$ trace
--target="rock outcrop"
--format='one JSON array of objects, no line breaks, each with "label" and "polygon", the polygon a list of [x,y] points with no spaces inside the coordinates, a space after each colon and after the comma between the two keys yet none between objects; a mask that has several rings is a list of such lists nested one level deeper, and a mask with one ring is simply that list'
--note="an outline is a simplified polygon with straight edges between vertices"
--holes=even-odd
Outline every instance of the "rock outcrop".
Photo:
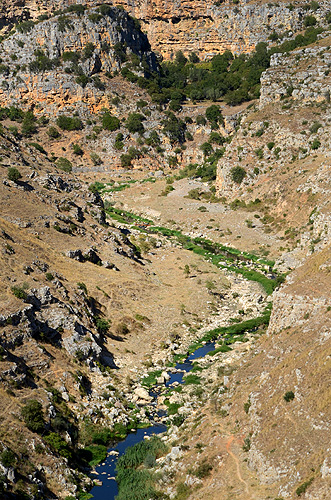
[{"label": "rock outcrop", "polygon": [[100,79],[95,80],[95,76],[102,70],[103,74],[108,74],[121,68],[121,62],[124,56],[131,61],[138,75],[144,76],[144,70],[157,71],[156,57],[151,51],[147,36],[140,31],[137,22],[120,9],[109,6],[103,15],[96,9],[88,10],[83,16],[73,13],[63,16],[58,16],[28,27],[3,41],[2,50],[6,57],[2,58],[0,77],[0,102],[5,105],[21,102],[38,103],[37,108],[50,116],[56,116],[59,112],[74,109],[81,115],[85,112],[96,113],[109,104],[104,92],[104,85]]},{"label": "rock outcrop", "polygon": [[[153,49],[161,54],[166,59],[171,59],[177,51],[181,50],[187,55],[191,52],[196,52],[203,60],[217,53],[229,50],[235,53],[250,52],[258,42],[267,40],[268,36],[275,31],[296,31],[301,27],[304,14],[302,8],[285,3],[269,4],[259,1],[250,2],[242,1],[235,4],[228,2],[203,2],[199,0],[176,1],[168,2],[162,0],[154,2],[150,0],[120,0],[115,4],[123,6],[125,10],[139,20],[143,29],[147,34]],[[2,24],[7,23],[11,24],[17,20],[29,18],[36,19],[41,15],[48,15],[57,10],[64,9],[73,4],[80,4],[92,6],[104,2],[89,0],[85,1],[57,0],[23,0],[16,2],[6,0],[10,7],[8,19],[4,8],[2,16]]]}]

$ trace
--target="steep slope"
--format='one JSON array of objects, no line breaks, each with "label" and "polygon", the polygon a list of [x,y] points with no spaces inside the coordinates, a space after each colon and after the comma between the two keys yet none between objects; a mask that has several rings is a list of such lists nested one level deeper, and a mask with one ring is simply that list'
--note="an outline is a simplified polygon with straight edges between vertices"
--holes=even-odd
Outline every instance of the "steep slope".
[{"label": "steep slope", "polygon": [[[262,0],[251,2],[211,2],[207,3],[194,0],[183,2],[153,2],[149,0],[129,2],[121,0],[115,4],[120,5],[129,13],[141,22],[142,29],[147,33],[153,50],[158,52],[166,59],[171,59],[179,49],[187,55],[194,51],[203,59],[224,51],[230,50],[235,53],[251,52],[258,42],[267,40],[270,34],[277,32],[298,32],[302,27],[307,8],[304,2],[292,5],[285,2],[279,2],[275,5],[267,3]],[[86,1],[54,0],[47,2],[43,0],[23,0],[19,2],[7,0],[2,9],[2,25],[10,25],[22,19],[37,19],[43,15],[50,15],[57,11],[84,5],[93,6],[102,4],[102,1],[94,0]],[[328,7],[328,2],[320,2],[316,14],[317,18],[322,20]]]}]

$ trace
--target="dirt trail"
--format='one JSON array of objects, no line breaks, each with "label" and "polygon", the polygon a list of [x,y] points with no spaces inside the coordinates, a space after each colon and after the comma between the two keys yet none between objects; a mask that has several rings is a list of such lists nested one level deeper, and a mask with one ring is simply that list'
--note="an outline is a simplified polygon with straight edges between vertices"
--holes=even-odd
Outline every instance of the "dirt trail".
[{"label": "dirt trail", "polygon": [[244,480],[241,474],[240,468],[239,461],[236,455],[231,451],[231,447],[232,443],[234,440],[234,435],[230,435],[226,445],[226,449],[228,453],[234,461],[236,465],[236,469],[238,478],[240,482],[244,484],[246,493],[249,494],[249,490],[247,482]]}]

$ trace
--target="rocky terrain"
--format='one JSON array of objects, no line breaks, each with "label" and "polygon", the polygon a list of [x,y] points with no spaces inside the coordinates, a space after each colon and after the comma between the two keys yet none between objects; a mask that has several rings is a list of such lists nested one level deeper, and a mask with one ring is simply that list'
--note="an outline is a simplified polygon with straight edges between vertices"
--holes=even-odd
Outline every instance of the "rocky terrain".
[{"label": "rocky terrain", "polygon": [[[187,55],[192,52],[196,52],[202,59],[207,59],[213,55],[228,50],[238,54],[252,51],[257,43],[266,40],[272,33],[297,32],[303,27],[303,21],[306,14],[305,2],[289,3],[282,1],[275,4],[262,1],[214,2],[205,3],[194,0],[183,2],[169,2],[133,1],[121,0],[113,4],[123,6],[126,11],[140,21],[143,30],[147,35],[153,49],[167,59],[172,59],[177,51],[181,50]],[[6,0],[3,4],[0,11],[0,26],[5,32],[16,22],[29,19],[37,20],[42,16],[48,16],[55,12],[63,10],[73,5],[87,5],[91,7],[102,4],[101,0],[80,1],[62,0],[24,0],[16,2],[10,0]],[[315,15],[322,21],[329,7],[328,2],[319,2],[319,7]]]},{"label": "rocky terrain", "polygon": [[[99,2],[39,1],[4,1],[0,8],[1,44],[0,89],[0,498],[56,498],[85,500],[93,483],[89,471],[107,456],[107,448],[133,430],[148,425],[150,420],[167,422],[162,456],[151,456],[138,469],[148,473],[158,498],[170,499],[328,499],[331,491],[330,432],[330,233],[330,37],[328,29],[328,4],[267,4],[263,2],[215,3],[123,3],[121,8]],[[187,56],[195,52],[208,63],[195,63],[194,72],[209,65],[208,58],[229,49],[235,54],[251,53],[258,42],[276,43],[293,41],[297,33],[316,24],[321,27],[314,41],[272,54],[262,73],[260,99],[231,106],[218,102],[169,96],[165,102],[154,97],[160,92],[161,57],[170,60],[179,49]],[[181,385],[165,386],[178,361],[211,339],[215,341],[215,351],[197,360]],[[255,57],[267,57],[267,45],[263,45]],[[159,394],[156,406],[149,391],[152,387]]]}]

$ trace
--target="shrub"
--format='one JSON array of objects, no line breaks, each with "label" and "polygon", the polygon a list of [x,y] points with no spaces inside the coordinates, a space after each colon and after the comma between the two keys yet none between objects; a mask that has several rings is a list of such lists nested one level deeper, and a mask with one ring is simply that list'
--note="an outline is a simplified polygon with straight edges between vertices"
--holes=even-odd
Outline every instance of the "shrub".
[{"label": "shrub", "polygon": [[36,56],[35,60],[31,61],[29,64],[29,68],[31,72],[36,72],[34,73],[42,72],[53,69],[55,67],[59,65],[59,63],[58,59],[51,59],[40,49],[39,49],[34,52],[35,58]]},{"label": "shrub", "polygon": [[47,151],[43,148],[43,146],[38,143],[34,142],[30,142],[29,145],[30,146],[34,147],[37,150],[43,154],[47,156],[48,155]]},{"label": "shrub", "polygon": [[130,133],[137,133],[142,134],[144,131],[144,127],[142,123],[146,118],[142,115],[139,113],[130,113],[126,121],[126,126]]},{"label": "shrub", "polygon": [[84,153],[84,152],[81,147],[77,144],[73,144],[73,153],[78,156],[82,156]]},{"label": "shrub", "polygon": [[72,164],[67,158],[61,157],[56,161],[56,166],[60,169],[68,173],[71,173],[72,171]]},{"label": "shrub", "polygon": [[212,143],[219,145],[222,145],[224,142],[224,138],[220,136],[220,134],[216,132],[212,132],[209,137],[209,142]]},{"label": "shrub", "polygon": [[32,112],[28,111],[25,115],[22,124],[21,131],[22,135],[28,137],[36,133],[37,131],[36,119]]},{"label": "shrub", "polygon": [[51,432],[49,435],[44,438],[45,442],[50,446],[52,450],[56,452],[61,456],[68,459],[72,459],[72,452],[69,447],[65,440],[60,437],[57,433]]},{"label": "shrub", "polygon": [[91,162],[92,161],[94,165],[100,165],[102,164],[102,160],[98,154],[94,152],[90,153]]},{"label": "shrub", "polygon": [[16,26],[16,30],[22,33],[26,33],[30,31],[34,26],[34,22],[32,21],[25,21],[17,25]]},{"label": "shrub", "polygon": [[119,323],[116,328],[116,334],[121,335],[125,335],[129,333],[130,331],[128,327],[125,323],[121,322],[123,323]]},{"label": "shrub", "polygon": [[318,149],[320,147],[321,143],[319,140],[320,139],[315,138],[311,144],[311,148],[314,150]]},{"label": "shrub", "polygon": [[285,393],[284,398],[285,401],[288,402],[292,401],[295,397],[295,395],[293,391],[289,391]]},{"label": "shrub", "polygon": [[50,138],[54,138],[55,139],[60,137],[61,135],[57,129],[55,128],[57,127],[52,126],[48,129],[47,134],[48,134]]},{"label": "shrub", "polygon": [[304,20],[304,25],[306,28],[309,27],[315,26],[317,22],[317,19],[312,15],[307,15]]},{"label": "shrub", "polygon": [[71,117],[64,115],[62,115],[58,117],[56,122],[59,127],[63,130],[71,131],[75,130],[79,130],[83,128],[83,125],[81,120],[77,117]]},{"label": "shrub", "polygon": [[107,334],[109,330],[111,324],[110,321],[103,318],[98,317],[96,320],[96,325],[97,329],[100,334]]},{"label": "shrub", "polygon": [[13,286],[11,289],[11,290],[15,297],[16,297],[25,301],[27,300],[27,294],[25,290],[26,288],[24,285],[20,287],[18,286]]},{"label": "shrub", "polygon": [[205,142],[200,146],[200,150],[203,152],[204,156],[208,156],[213,152],[213,148],[211,144],[207,142]]},{"label": "shrub", "polygon": [[123,154],[120,156],[121,166],[125,168],[126,168],[131,166],[132,158],[129,154]]},{"label": "shrub", "polygon": [[206,109],[205,115],[209,122],[214,122],[222,124],[224,123],[224,120],[219,106],[217,105],[212,105]]},{"label": "shrub", "polygon": [[242,446],[244,452],[248,452],[250,450],[251,446],[251,442],[250,437],[246,437],[244,440],[243,448]]},{"label": "shrub", "polygon": [[307,481],[300,485],[296,490],[296,492],[297,496],[301,496],[307,489],[313,481],[314,480],[314,476]]},{"label": "shrub", "polygon": [[194,472],[193,474],[200,479],[204,478],[210,475],[210,472],[213,468],[213,466],[207,462],[205,461],[203,461]]},{"label": "shrub", "polygon": [[83,50],[83,59],[85,60],[89,58],[93,55],[95,48],[94,44],[92,42],[88,42],[90,43],[87,43]]},{"label": "shrub", "polygon": [[313,134],[317,133],[317,132],[322,126],[322,124],[316,121],[311,125],[310,130],[310,132]]},{"label": "shrub", "polygon": [[197,125],[206,125],[207,122],[205,117],[201,115],[198,115],[195,120]]},{"label": "shrub", "polygon": [[0,460],[3,466],[7,468],[10,467],[11,467],[15,464],[16,460],[16,457],[12,450],[8,449],[2,452],[0,456]]},{"label": "shrub", "polygon": [[42,433],[44,429],[44,419],[43,415],[42,404],[36,400],[30,400],[21,410],[21,414],[28,429],[34,432],[38,433]]},{"label": "shrub", "polygon": [[231,177],[232,181],[238,184],[241,184],[246,175],[246,170],[243,168],[239,166],[238,166],[231,168]]},{"label": "shrub", "polygon": [[102,117],[102,126],[105,130],[114,131],[118,130],[120,127],[120,121],[117,117],[113,116],[108,112],[105,112]]},{"label": "shrub", "polygon": [[64,62],[68,62],[69,61],[75,64],[77,64],[79,61],[81,56],[79,52],[78,52],[67,51],[63,53],[62,58]]},{"label": "shrub", "polygon": [[16,183],[18,180],[22,178],[22,176],[18,169],[15,167],[9,167],[8,169],[7,176],[10,181],[12,181]]},{"label": "shrub", "polygon": [[77,84],[78,84],[83,88],[85,88],[88,83],[90,82],[90,78],[88,77],[84,74],[80,74],[75,80]]}]

